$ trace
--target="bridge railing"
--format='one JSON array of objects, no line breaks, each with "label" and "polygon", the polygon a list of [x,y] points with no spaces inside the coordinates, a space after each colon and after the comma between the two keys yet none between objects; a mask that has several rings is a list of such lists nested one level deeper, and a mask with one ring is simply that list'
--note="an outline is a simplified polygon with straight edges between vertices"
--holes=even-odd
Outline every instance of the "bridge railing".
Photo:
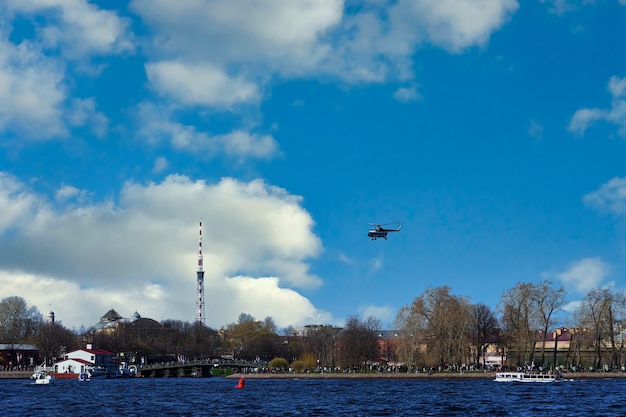
[{"label": "bridge railing", "polygon": [[267,366],[267,364],[256,361],[248,361],[228,359],[208,359],[206,360],[196,360],[164,362],[140,366],[139,369],[144,370],[171,368],[191,367],[198,366],[227,367],[235,367],[239,368],[248,367],[260,367]]}]

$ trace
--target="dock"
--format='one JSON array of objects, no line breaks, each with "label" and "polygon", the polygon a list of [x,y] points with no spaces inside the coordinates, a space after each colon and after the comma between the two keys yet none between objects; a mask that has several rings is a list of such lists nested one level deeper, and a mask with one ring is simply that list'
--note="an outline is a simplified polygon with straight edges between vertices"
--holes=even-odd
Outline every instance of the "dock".
[{"label": "dock", "polygon": [[32,376],[34,371],[0,371],[0,379],[28,379]]}]

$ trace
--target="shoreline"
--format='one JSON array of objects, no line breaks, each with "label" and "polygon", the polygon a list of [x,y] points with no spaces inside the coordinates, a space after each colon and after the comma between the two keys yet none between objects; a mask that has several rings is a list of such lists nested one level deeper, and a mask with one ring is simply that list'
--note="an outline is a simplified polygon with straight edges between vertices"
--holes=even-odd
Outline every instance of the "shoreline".
[{"label": "shoreline", "polygon": [[[436,380],[455,379],[495,379],[496,372],[489,372],[485,373],[477,372],[455,373],[447,373],[443,372],[430,374],[426,373],[251,373],[245,374],[241,373],[237,373],[224,377],[231,379],[237,379],[243,377],[247,379],[418,379],[425,380],[432,379]],[[608,372],[597,373],[593,372],[564,373],[564,379],[582,380],[587,379],[626,379],[626,372],[616,372],[612,373]]]},{"label": "shoreline", "polygon": [[[430,375],[426,373],[246,373],[237,373],[227,376],[217,378],[238,379],[242,377],[249,379],[406,379],[437,380],[453,379],[457,380],[464,379],[495,379],[495,372],[489,372],[485,373],[481,372],[450,373],[443,372]],[[565,379],[583,380],[594,379],[626,379],[626,372],[575,372],[563,374]],[[5,379],[30,379],[33,371],[2,371],[0,374],[0,380]]]}]

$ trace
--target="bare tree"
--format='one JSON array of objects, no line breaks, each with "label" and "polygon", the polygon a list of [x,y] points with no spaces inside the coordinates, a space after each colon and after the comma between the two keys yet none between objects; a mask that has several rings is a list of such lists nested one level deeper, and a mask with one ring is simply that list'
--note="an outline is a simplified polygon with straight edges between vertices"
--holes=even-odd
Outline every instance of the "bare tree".
[{"label": "bare tree", "polygon": [[420,347],[426,345],[428,358],[424,358],[429,364],[442,366],[463,363],[467,355],[468,333],[470,328],[469,309],[469,304],[466,298],[452,295],[448,286],[428,289],[413,301],[410,307],[405,307],[401,309],[396,318],[396,324],[400,330],[405,341],[400,346],[400,353],[403,359],[412,359],[423,351]]},{"label": "bare tree", "polygon": [[277,333],[278,329],[272,317],[266,317],[263,322],[262,325],[262,329],[267,332],[272,333]]},{"label": "bare tree", "polygon": [[306,351],[312,354],[316,357],[317,364],[321,367],[335,368],[335,341],[340,329],[334,327],[330,325],[323,325],[321,326],[312,326],[308,328],[304,340]]},{"label": "bare tree", "polygon": [[[542,345],[541,364],[545,367],[545,360],[546,342],[550,327],[556,325],[555,314],[562,308],[565,303],[565,299],[566,293],[563,287],[554,288],[550,281],[545,280],[536,287],[534,294],[538,318],[542,326]],[[558,335],[555,339],[555,343],[553,355],[553,366],[557,366],[557,359]]]},{"label": "bare tree", "polygon": [[530,364],[534,359],[536,332],[541,326],[538,320],[536,301],[537,286],[531,283],[518,283],[515,287],[506,291],[501,298],[499,306],[501,314],[502,325],[505,335],[504,339],[509,349],[509,353],[514,353],[517,365]]},{"label": "bare tree", "polygon": [[378,340],[377,336],[380,329],[380,323],[377,319],[370,317],[361,322],[356,316],[350,316],[346,321],[344,329],[339,333],[337,343],[338,360],[341,365],[349,369],[357,369],[364,370],[367,363],[376,359],[378,351]]},{"label": "bare tree", "polygon": [[476,356],[473,361],[477,365],[482,356],[482,364],[485,365],[485,350],[489,344],[496,343],[499,332],[498,320],[492,310],[484,304],[480,303],[478,304],[470,305],[470,331],[472,344],[476,349]]},{"label": "bare tree", "polygon": [[620,353],[621,349],[617,342],[617,338],[621,338],[620,333],[622,333],[621,326],[624,321],[626,314],[626,298],[623,292],[614,291],[610,291],[607,306],[607,321],[609,324],[609,338],[610,360],[609,366],[612,368],[617,368],[620,364]]},{"label": "bare tree", "polygon": [[595,356],[594,365],[596,368],[600,367],[602,360],[602,341],[608,331],[605,318],[606,298],[608,289],[592,289],[588,294],[581,305],[581,313],[582,323],[594,333],[594,340]]},{"label": "bare tree", "polygon": [[14,296],[4,298],[0,302],[0,341],[13,345],[14,344],[23,342],[35,333],[36,328],[42,320],[42,316],[35,306],[29,307],[26,302],[22,297]]},{"label": "bare tree", "polygon": [[46,365],[51,365],[55,358],[59,357],[63,352],[72,350],[78,347],[78,342],[77,335],[70,330],[57,323],[41,321],[35,334],[33,340],[39,349],[40,356],[43,358]]},{"label": "bare tree", "polygon": [[583,325],[589,328],[594,336],[594,341],[595,357],[594,366],[599,369],[603,361],[603,351],[608,350],[609,354],[607,366],[614,367],[619,365],[619,360],[618,347],[616,343],[616,335],[618,332],[619,323],[623,321],[626,310],[626,299],[622,293],[615,292],[606,288],[596,288],[589,292],[580,307],[580,313]]},{"label": "bare tree", "polygon": [[426,365],[425,360],[421,347],[425,345],[425,337],[427,326],[427,320],[421,315],[414,313],[413,303],[411,306],[405,306],[401,307],[395,318],[394,325],[399,331],[399,339],[396,354],[401,362],[404,362],[409,370]]}]

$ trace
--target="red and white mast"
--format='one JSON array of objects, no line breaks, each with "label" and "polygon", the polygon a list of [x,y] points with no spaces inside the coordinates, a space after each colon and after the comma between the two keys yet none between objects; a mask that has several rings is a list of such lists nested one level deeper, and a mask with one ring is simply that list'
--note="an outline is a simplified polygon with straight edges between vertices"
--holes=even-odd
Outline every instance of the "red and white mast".
[{"label": "red and white mast", "polygon": [[204,324],[205,320],[204,286],[203,256],[202,251],[202,222],[200,219],[199,227],[199,253],[198,258],[197,281],[197,313],[196,322]]}]

